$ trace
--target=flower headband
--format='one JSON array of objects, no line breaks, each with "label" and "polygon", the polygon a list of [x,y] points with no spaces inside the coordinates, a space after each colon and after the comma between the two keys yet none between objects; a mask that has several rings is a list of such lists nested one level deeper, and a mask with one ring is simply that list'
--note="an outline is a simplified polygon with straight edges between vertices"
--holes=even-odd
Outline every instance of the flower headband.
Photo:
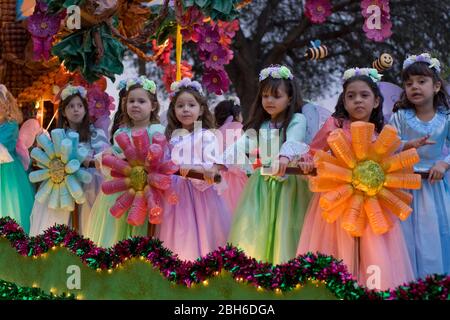
[{"label": "flower headband", "polygon": [[119,91],[120,91],[126,88],[127,82],[127,80],[123,79],[121,80],[120,80],[118,84],[116,89]]},{"label": "flower headband", "polygon": [[271,66],[262,70],[261,71],[259,75],[259,80],[260,82],[264,80],[269,76],[275,79],[288,79],[292,80],[293,76],[290,70],[285,66]]},{"label": "flower headband", "polygon": [[230,101],[235,105],[240,107],[240,99],[236,96],[231,96],[227,99]]},{"label": "flower headband", "polygon": [[403,66],[403,70],[404,70],[414,63],[417,62],[424,62],[429,64],[429,68],[433,68],[438,72],[436,73],[440,73],[441,69],[441,65],[439,60],[436,58],[432,58],[430,54],[428,53],[423,53],[419,55],[412,55],[410,56],[404,61]]},{"label": "flower headband", "polygon": [[373,80],[372,81],[376,83],[381,80],[382,75],[378,73],[377,69],[371,68],[352,68],[347,70],[346,70],[343,75],[343,80],[346,81],[352,77],[364,75],[369,77]]},{"label": "flower headband", "polygon": [[[141,76],[137,78],[131,78],[126,81],[126,85],[125,87],[127,91],[134,85],[141,85],[144,90],[148,91],[153,94],[156,94],[156,85],[154,81],[149,79],[145,76]],[[120,81],[119,84],[118,88],[122,85]]]},{"label": "flower headband", "polygon": [[68,97],[73,95],[78,94],[83,98],[86,98],[87,94],[87,90],[84,87],[80,86],[76,86],[68,85],[62,90],[60,95],[62,100],[66,100]]},{"label": "flower headband", "polygon": [[196,91],[201,95],[203,95],[203,91],[202,87],[200,83],[196,81],[193,81],[189,78],[186,77],[182,79],[183,80],[173,82],[170,87],[171,92],[172,90],[171,96],[173,96],[183,88],[188,88]]}]

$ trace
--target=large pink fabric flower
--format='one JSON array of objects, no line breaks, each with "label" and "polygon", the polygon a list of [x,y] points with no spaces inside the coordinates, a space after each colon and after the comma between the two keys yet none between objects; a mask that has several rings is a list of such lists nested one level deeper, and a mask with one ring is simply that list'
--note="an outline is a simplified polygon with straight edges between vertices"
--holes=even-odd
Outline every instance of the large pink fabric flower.
[{"label": "large pink fabric flower", "polygon": [[369,29],[366,24],[366,22],[364,23],[363,28],[364,32],[366,33],[366,37],[377,42],[381,42],[388,38],[392,35],[392,25],[391,21],[387,18],[382,16],[381,19],[381,29]]},{"label": "large pink fabric flower", "polygon": [[305,7],[305,14],[309,20],[313,23],[318,23],[318,24],[322,23],[326,21],[327,17],[331,15],[332,11],[331,12],[332,7],[329,0],[306,0]]},{"label": "large pink fabric flower", "polygon": [[205,69],[205,71],[202,80],[203,83],[208,90],[208,91],[213,92],[219,95],[220,95],[227,91],[230,83],[227,73],[222,69],[218,70],[210,69]]},{"label": "large pink fabric flower", "polygon": [[390,13],[389,0],[363,0],[361,3],[362,15],[366,18],[370,16],[372,14],[369,12],[367,12],[367,8],[372,5],[376,5],[377,6],[381,9],[382,13],[382,14],[386,14],[389,15]]}]

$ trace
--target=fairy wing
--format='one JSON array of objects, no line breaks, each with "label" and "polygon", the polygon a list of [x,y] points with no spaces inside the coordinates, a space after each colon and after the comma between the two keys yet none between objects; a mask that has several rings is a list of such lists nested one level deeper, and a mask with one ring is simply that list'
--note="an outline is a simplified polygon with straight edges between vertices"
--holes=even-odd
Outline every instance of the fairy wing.
[{"label": "fairy wing", "polygon": [[401,95],[403,91],[403,89],[397,85],[387,82],[380,82],[379,85],[380,90],[384,98],[383,109],[383,113],[386,124],[389,121],[392,114],[393,107],[395,103],[399,100]]},{"label": "fairy wing", "polygon": [[308,102],[302,108],[302,112],[306,118],[307,121],[306,140],[305,142],[309,144],[312,140],[323,124],[326,120],[326,119],[330,117],[331,113],[330,111],[318,105]]},{"label": "fairy wing", "polygon": [[20,127],[18,139],[16,145],[16,151],[26,171],[27,170],[30,162],[30,158],[28,150],[34,143],[36,137],[42,130],[40,123],[36,119],[32,118],[25,121]]}]

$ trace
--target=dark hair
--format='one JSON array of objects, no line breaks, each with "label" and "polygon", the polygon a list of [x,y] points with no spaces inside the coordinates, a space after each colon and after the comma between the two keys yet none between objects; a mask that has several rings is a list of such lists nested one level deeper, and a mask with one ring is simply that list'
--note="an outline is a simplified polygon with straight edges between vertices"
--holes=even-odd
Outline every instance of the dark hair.
[{"label": "dark hair", "polygon": [[175,105],[178,98],[181,94],[186,92],[194,96],[195,99],[199,104],[201,108],[202,114],[200,117],[200,121],[202,122],[202,128],[206,129],[210,129],[214,128],[214,121],[213,116],[210,110],[209,110],[206,98],[197,92],[197,91],[190,88],[181,88],[173,97],[170,102],[167,114],[167,119],[168,123],[165,132],[167,138],[169,139],[173,131],[182,127],[181,122],[176,118],[175,111]]},{"label": "dark hair", "polygon": [[223,125],[229,116],[233,116],[233,121],[238,121],[238,118],[241,113],[241,107],[231,100],[225,100],[218,103],[214,110],[214,115],[216,123],[216,126],[219,127]]},{"label": "dark hair", "polygon": [[332,115],[336,120],[336,125],[342,128],[344,120],[349,120],[350,116],[345,107],[344,99],[345,95],[348,85],[356,81],[362,81],[366,83],[374,94],[375,98],[379,98],[379,106],[373,109],[369,119],[369,121],[375,125],[375,129],[379,134],[384,127],[383,105],[384,99],[378,86],[369,76],[363,75],[359,75],[350,78],[344,82],[343,87],[343,92],[339,96],[335,109],[334,113]]},{"label": "dark hair", "polygon": [[69,105],[72,99],[78,96],[81,100],[85,110],[85,115],[82,120],[81,124],[78,126],[77,131],[79,135],[79,142],[89,142],[91,133],[90,130],[89,109],[87,100],[78,93],[74,94],[69,96],[65,99],[61,101],[58,110],[58,115],[57,128],[62,128],[66,129],[70,128],[69,123],[65,115],[64,115],[66,107]]},{"label": "dark hair", "polygon": [[[150,91],[143,89],[143,86],[140,84],[135,84],[130,87],[126,92],[124,99],[127,100],[130,93],[132,91],[140,88],[144,90],[147,94],[151,103],[153,109],[151,112],[149,121],[153,124],[156,123],[160,123],[159,114],[160,106],[157,97],[157,95],[150,92]],[[132,128],[133,124],[132,120],[129,116],[127,112],[127,105],[126,101],[124,105],[122,108],[122,115],[120,125],[124,124],[125,125]]]},{"label": "dark hair", "polygon": [[[436,111],[438,107],[442,107],[449,112],[450,108],[449,95],[445,88],[445,82],[440,76],[434,68],[430,68],[428,63],[419,61],[412,64],[402,71],[401,76],[403,84],[412,76],[420,76],[431,77],[433,82],[434,83],[441,82],[441,87],[437,94],[435,94],[433,101],[433,106]],[[397,112],[400,109],[415,109],[414,105],[408,99],[404,90],[401,95],[400,100],[395,103],[393,110],[393,112]]]},{"label": "dark hair", "polygon": [[262,105],[262,94],[269,91],[271,94],[275,94],[280,86],[284,85],[285,88],[290,99],[288,106],[284,111],[281,117],[283,120],[281,127],[282,131],[283,143],[286,139],[286,131],[295,113],[301,112],[303,101],[296,79],[289,80],[283,79],[277,79],[269,77],[260,82],[257,95],[249,111],[248,120],[244,125],[244,130],[251,129],[259,130],[263,122],[272,120],[270,114],[265,111]]},{"label": "dark hair", "polygon": [[123,114],[127,112],[124,110],[126,105],[125,97],[127,92],[126,88],[122,88],[119,92],[119,102],[117,110],[114,116],[113,123],[111,129],[111,134],[110,143],[113,144],[114,142],[114,134],[119,128],[123,121]]}]

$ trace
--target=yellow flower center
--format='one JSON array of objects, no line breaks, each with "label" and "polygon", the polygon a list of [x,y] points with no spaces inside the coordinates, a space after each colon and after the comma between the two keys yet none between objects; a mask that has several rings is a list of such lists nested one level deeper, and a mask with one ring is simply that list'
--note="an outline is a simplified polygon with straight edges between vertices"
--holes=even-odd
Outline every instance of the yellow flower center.
[{"label": "yellow flower center", "polygon": [[219,82],[218,81],[218,79],[217,78],[213,78],[212,82],[215,83]]},{"label": "yellow flower center", "polygon": [[143,191],[145,187],[147,184],[147,173],[144,167],[140,166],[136,166],[134,167],[133,167],[130,174],[131,186],[135,191]]},{"label": "yellow flower center", "polygon": [[64,180],[66,174],[65,173],[65,166],[63,162],[59,159],[52,159],[49,165],[50,177],[53,183],[58,184],[62,183]]},{"label": "yellow flower center", "polygon": [[47,29],[48,26],[47,23],[43,22],[40,24],[41,29]]},{"label": "yellow flower center", "polygon": [[97,107],[95,108],[101,109],[102,108],[102,104],[99,102],[97,102],[95,106]]},{"label": "yellow flower center", "polygon": [[353,187],[366,193],[367,195],[372,196],[376,195],[382,188],[385,180],[385,175],[383,170],[381,166],[376,162],[372,160],[367,160],[357,164],[357,166],[353,169],[352,178],[352,183]]},{"label": "yellow flower center", "polygon": [[318,6],[316,10],[318,11],[316,12],[323,13],[324,12],[324,8],[322,6]]},{"label": "yellow flower center", "polygon": [[213,61],[217,61],[218,60],[218,56],[216,55],[215,55],[212,57]]},{"label": "yellow flower center", "polygon": [[210,37],[206,37],[205,42],[207,43],[211,43],[211,38]]}]

